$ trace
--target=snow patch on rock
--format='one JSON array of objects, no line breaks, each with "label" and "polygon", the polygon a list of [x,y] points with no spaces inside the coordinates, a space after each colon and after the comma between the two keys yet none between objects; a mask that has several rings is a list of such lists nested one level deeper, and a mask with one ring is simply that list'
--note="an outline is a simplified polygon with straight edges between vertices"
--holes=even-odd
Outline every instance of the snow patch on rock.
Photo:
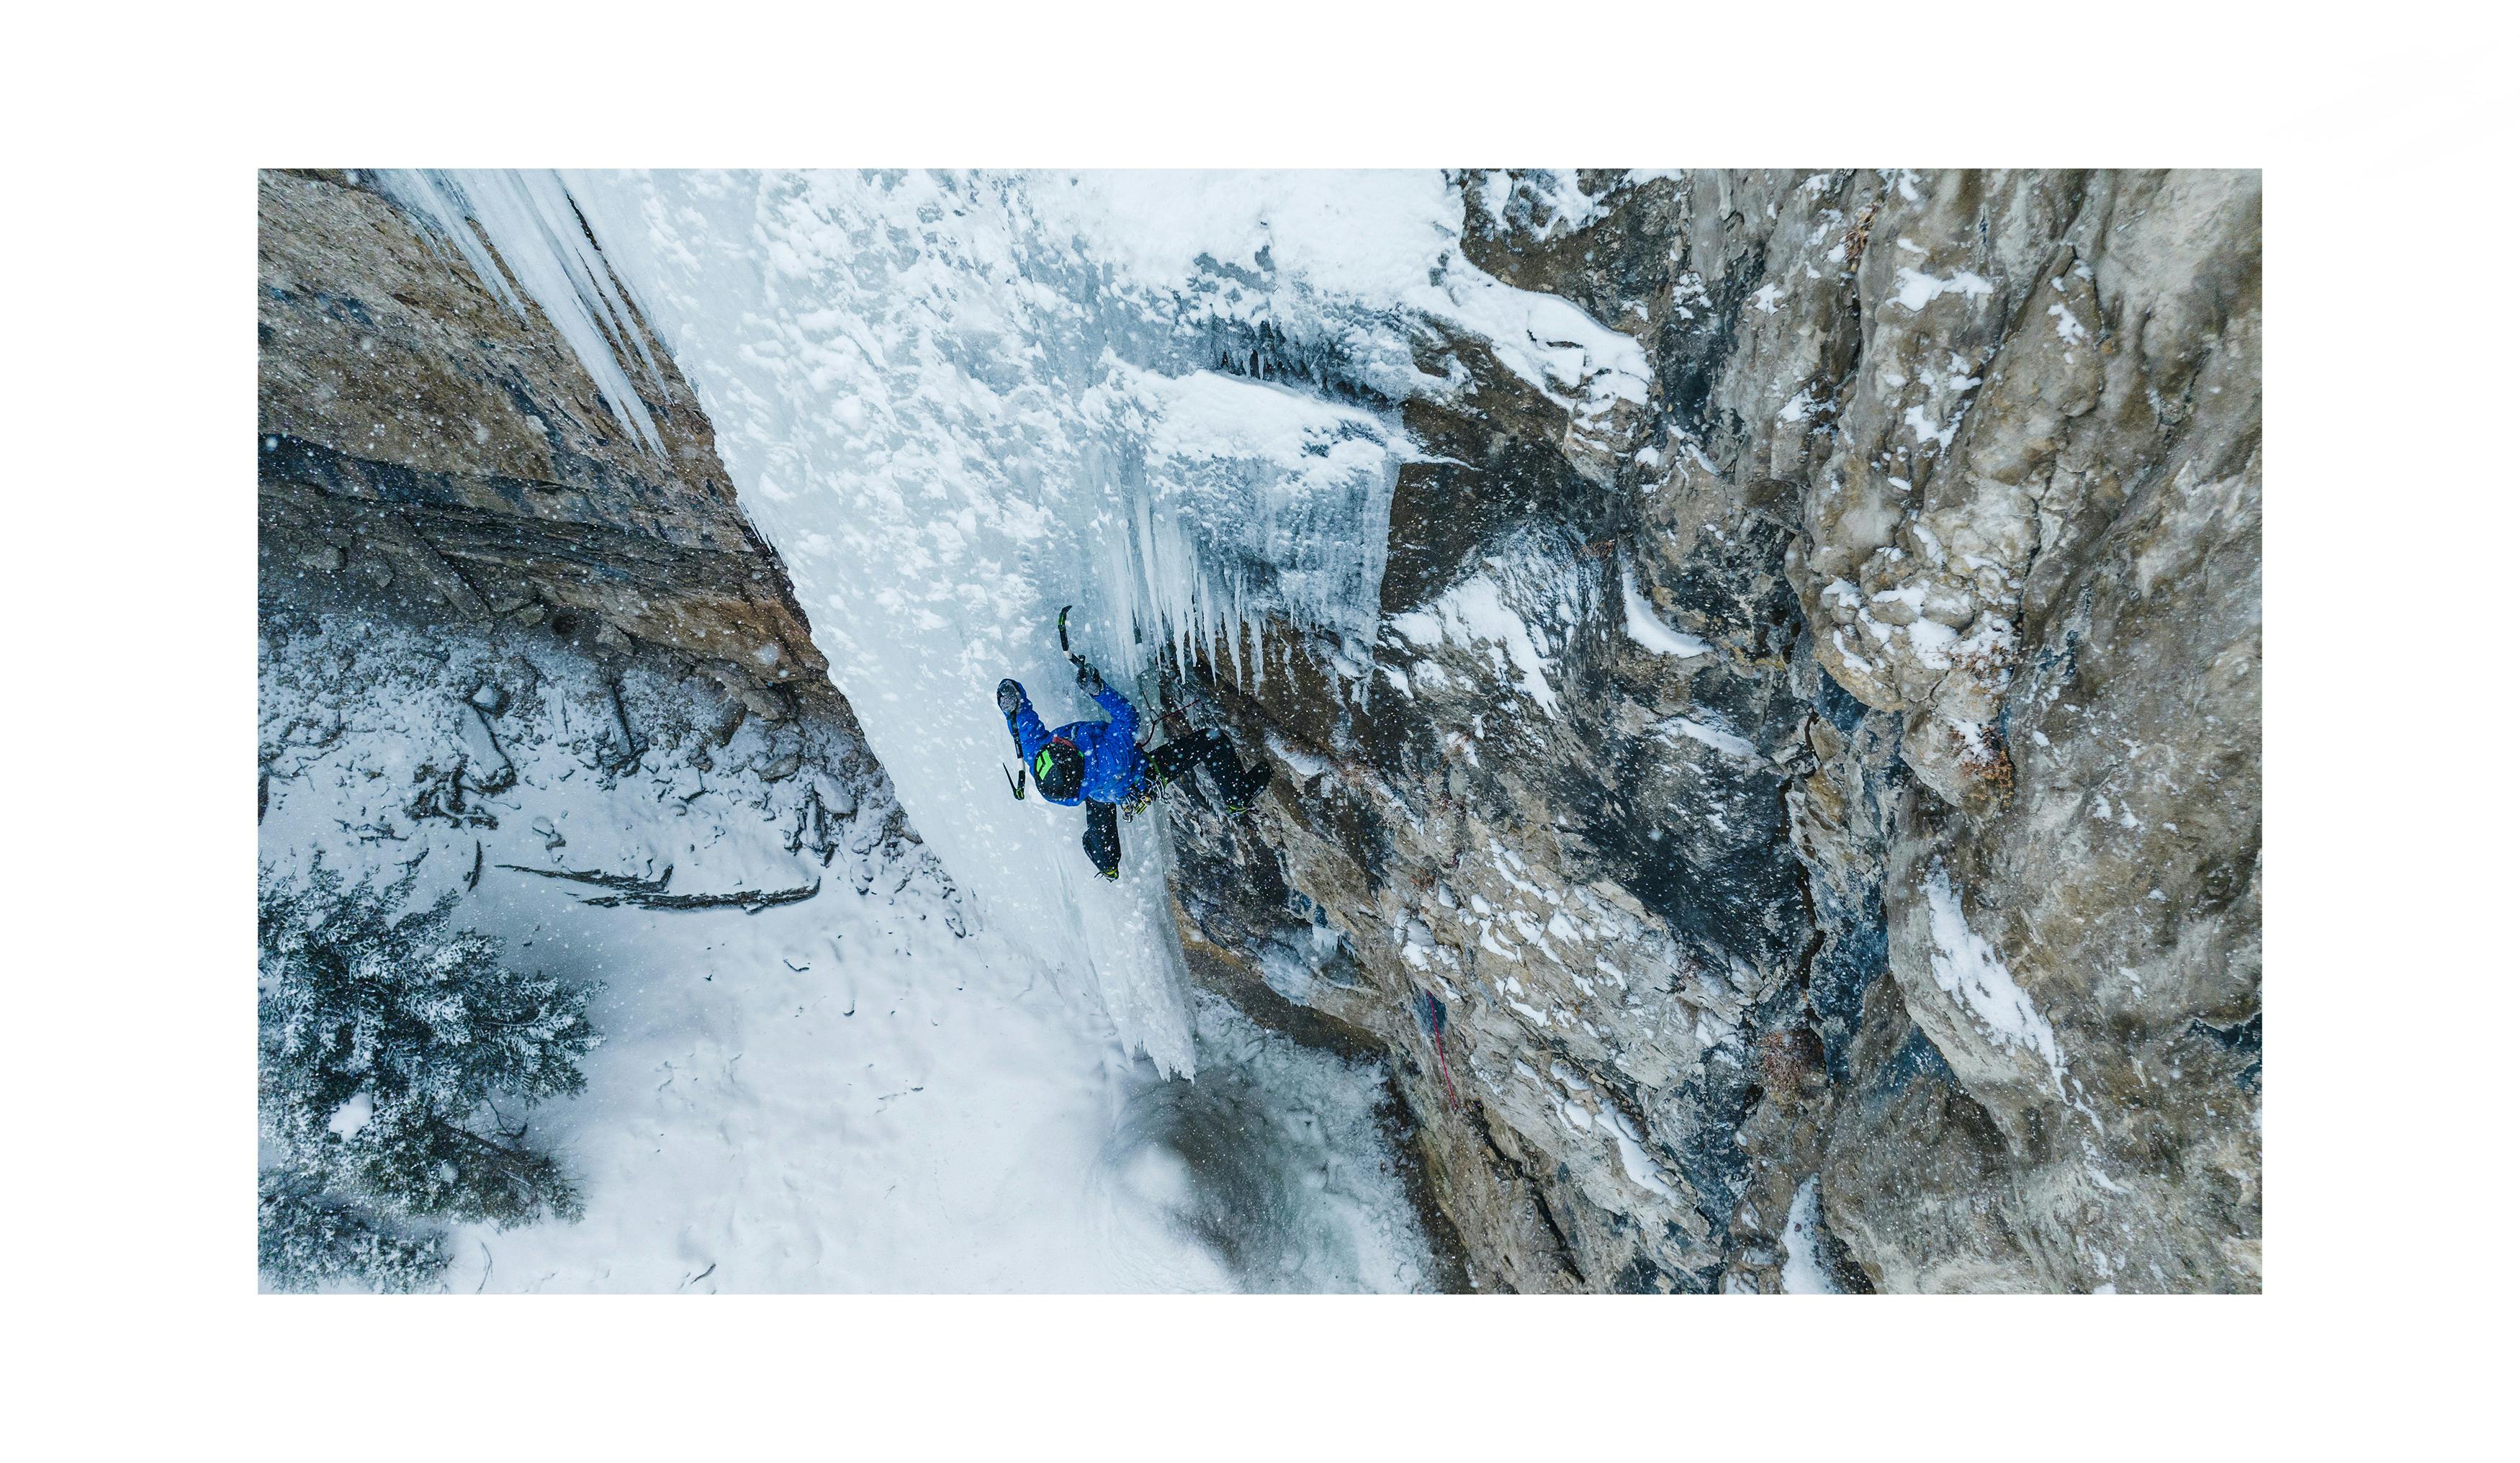
[{"label": "snow patch on rock", "polygon": [[1623,561],[1620,569],[1625,631],[1630,639],[1655,653],[1687,658],[1709,654],[1712,646],[1699,637],[1672,629],[1663,622],[1638,589],[1632,568]]},{"label": "snow patch on rock", "polygon": [[1817,1239],[1819,1175],[1815,1175],[1805,1179],[1793,1196],[1781,1239],[1786,1254],[1780,1276],[1783,1288],[1787,1294],[1838,1294],[1842,1292],[1820,1259]]},{"label": "snow patch on rock", "polygon": [[1995,1041],[2029,1052],[2041,1059],[2051,1073],[2060,1098],[2064,1093],[2065,1067],[2053,1029],[2013,978],[1993,946],[1968,928],[1958,894],[1944,870],[1935,868],[1924,881],[1933,950],[1930,964],[1936,985],[1955,999]]}]

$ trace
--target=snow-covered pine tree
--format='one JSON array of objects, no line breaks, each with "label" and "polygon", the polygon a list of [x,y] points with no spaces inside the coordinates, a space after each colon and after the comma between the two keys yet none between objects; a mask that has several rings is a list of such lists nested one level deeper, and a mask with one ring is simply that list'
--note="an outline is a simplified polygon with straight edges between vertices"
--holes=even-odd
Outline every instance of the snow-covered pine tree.
[{"label": "snow-covered pine tree", "polygon": [[550,1213],[574,1219],[582,1212],[575,1189],[555,1160],[525,1143],[525,1126],[500,1113],[583,1088],[579,1060],[600,1041],[585,1017],[587,991],[566,989],[556,977],[508,966],[495,939],[450,925],[456,895],[413,909],[411,875],[381,886],[366,878],[352,886],[318,861],[297,885],[264,878],[258,904],[260,951],[260,1109],[264,1132],[293,1166],[332,1186],[410,1216],[521,1224]]},{"label": "snow-covered pine tree", "polygon": [[283,1291],[311,1291],[347,1286],[378,1292],[407,1292],[433,1288],[450,1260],[443,1239],[435,1232],[406,1230],[368,1206],[326,1191],[318,1178],[282,1169],[264,1174],[259,1183],[257,1261],[260,1273],[272,1288]]}]

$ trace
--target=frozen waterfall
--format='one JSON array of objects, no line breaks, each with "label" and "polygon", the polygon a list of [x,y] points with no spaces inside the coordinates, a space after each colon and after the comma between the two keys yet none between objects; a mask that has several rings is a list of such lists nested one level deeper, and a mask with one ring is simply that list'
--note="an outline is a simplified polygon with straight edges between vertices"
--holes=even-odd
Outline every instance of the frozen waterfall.
[{"label": "frozen waterfall", "polygon": [[1642,396],[1642,362],[1634,345],[1558,300],[1506,288],[1459,256],[1460,193],[1438,174],[867,173],[400,174],[386,186],[476,253],[464,213],[581,353],[626,430],[646,425],[633,379],[645,367],[612,290],[635,300],[707,409],[722,458],[751,516],[786,559],[820,644],[916,827],[991,925],[1060,970],[1091,973],[1121,1035],[1170,1073],[1192,1067],[1191,1012],[1163,884],[1160,820],[1133,822],[1117,887],[1091,874],[1076,813],[1010,799],[1003,771],[1013,755],[991,693],[1002,675],[1023,680],[1053,725],[1087,712],[1053,632],[1058,607],[1072,602],[1079,647],[1145,705],[1163,647],[1247,683],[1264,679],[1294,636],[1360,680],[1375,634],[1391,491],[1414,447],[1395,403],[1452,387],[1413,365],[1415,336],[1431,321],[1489,339],[1506,368],[1568,391]]}]

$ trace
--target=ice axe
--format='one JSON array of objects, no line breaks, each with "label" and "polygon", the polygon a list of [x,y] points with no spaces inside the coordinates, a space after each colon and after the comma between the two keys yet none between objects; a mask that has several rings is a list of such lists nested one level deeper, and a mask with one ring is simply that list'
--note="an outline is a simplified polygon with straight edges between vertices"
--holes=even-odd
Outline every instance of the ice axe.
[{"label": "ice axe", "polygon": [[1062,605],[1058,617],[1057,627],[1061,650],[1073,664],[1081,668],[1086,665],[1085,658],[1074,652],[1069,643],[1067,629],[1068,614],[1073,605]]}]

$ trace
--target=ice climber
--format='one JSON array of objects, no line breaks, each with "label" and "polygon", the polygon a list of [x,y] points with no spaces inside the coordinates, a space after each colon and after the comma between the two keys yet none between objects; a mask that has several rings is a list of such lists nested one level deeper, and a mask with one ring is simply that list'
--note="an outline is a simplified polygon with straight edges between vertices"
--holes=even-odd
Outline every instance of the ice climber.
[{"label": "ice climber", "polygon": [[[1046,729],[1020,683],[1007,678],[998,687],[997,700],[1023,764],[1046,800],[1063,806],[1085,805],[1087,816],[1083,849],[1102,877],[1116,880],[1120,863],[1119,819],[1136,813],[1166,784],[1191,776],[1196,767],[1206,767],[1230,815],[1247,812],[1271,778],[1267,766],[1245,771],[1227,740],[1211,730],[1177,737],[1148,750],[1139,747],[1140,714],[1080,656],[1074,656],[1079,687],[1102,708],[1109,720],[1073,722],[1056,729]],[[1022,775],[1014,779],[1014,796],[1022,797]]]}]

